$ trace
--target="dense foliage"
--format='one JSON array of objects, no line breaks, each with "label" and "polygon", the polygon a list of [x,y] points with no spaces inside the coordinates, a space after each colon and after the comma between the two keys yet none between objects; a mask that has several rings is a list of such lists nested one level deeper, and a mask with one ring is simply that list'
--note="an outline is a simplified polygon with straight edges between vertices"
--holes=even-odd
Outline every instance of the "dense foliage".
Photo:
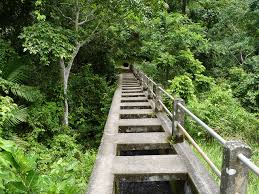
[{"label": "dense foliage", "polygon": [[[0,174],[0,193],[84,193],[93,165],[116,83],[117,76],[116,67],[125,62],[132,63],[164,86],[170,94],[183,98],[190,109],[223,136],[228,139],[242,139],[253,147],[255,160],[258,160],[259,123],[258,119],[259,103],[259,30],[259,0],[201,0],[197,1],[177,0],[127,0],[123,1],[107,0],[94,0],[90,1],[78,0],[18,0],[14,1],[2,0],[0,4]],[[185,125],[193,136],[201,141],[211,141],[210,137],[189,119]],[[252,186],[249,193],[258,192]]]},{"label": "dense foliage", "polygon": [[[241,1],[208,1],[204,0],[199,2],[191,1],[186,5],[185,10],[186,14],[182,14],[182,8],[171,5],[172,10],[157,12],[155,16],[146,19],[148,20],[140,24],[139,39],[141,40],[140,51],[137,56],[138,62],[136,65],[156,80],[164,85],[171,94],[182,98],[186,101],[188,106],[207,123],[223,135],[231,137],[235,136],[241,138],[246,139],[248,143],[258,142],[259,138],[258,127],[259,127],[258,114],[259,101],[258,74],[258,54],[259,50],[258,43],[258,16],[258,1],[253,0]],[[204,134],[198,129],[193,124],[190,128],[195,135],[195,133]],[[132,55],[129,57],[136,57]]]}]

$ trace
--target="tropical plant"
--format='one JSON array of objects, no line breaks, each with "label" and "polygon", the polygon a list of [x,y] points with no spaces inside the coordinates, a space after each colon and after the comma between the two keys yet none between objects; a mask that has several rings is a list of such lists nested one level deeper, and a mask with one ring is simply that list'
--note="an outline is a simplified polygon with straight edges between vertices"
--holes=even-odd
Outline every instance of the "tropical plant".
[{"label": "tropical plant", "polygon": [[22,106],[18,106],[18,105],[14,103],[12,98],[7,96],[6,97],[0,96],[0,134],[4,128],[12,127],[17,125],[22,122],[25,122],[27,119],[28,114],[27,112],[27,108],[26,108]]},{"label": "tropical plant", "polygon": [[0,48],[0,62],[1,60],[0,67],[0,93],[7,95],[12,95],[20,97],[28,101],[32,101],[36,100],[39,96],[40,95],[38,91],[34,88],[23,84],[22,83],[27,77],[28,79],[27,69],[28,67],[24,65],[24,58],[19,57],[19,56],[11,46],[10,43],[7,42],[1,39],[0,40],[1,45]]},{"label": "tropical plant", "polygon": [[[50,157],[48,150],[43,147],[45,152],[42,152],[42,155],[38,155],[34,152],[27,154],[12,141],[0,138],[0,191],[2,193],[12,193],[16,194],[25,193],[68,193],[66,194],[75,193],[85,193],[87,179],[89,178],[95,155],[95,151],[89,151],[84,154],[77,150],[77,156],[73,158],[71,154],[70,156],[53,160],[49,167],[50,172],[45,174],[43,170],[40,172],[37,168],[37,161],[40,165],[42,163],[38,161],[40,156],[44,161],[44,158]],[[61,140],[62,144],[70,145],[71,142],[67,142],[67,136]],[[57,147],[53,147],[52,151],[56,150],[56,154],[58,152]],[[65,151],[72,152],[69,149]]]},{"label": "tropical plant", "polygon": [[7,41],[0,39],[1,46],[0,47],[1,54],[0,55],[0,94],[3,96],[0,96],[0,112],[1,116],[0,121],[0,127],[6,127],[4,128],[12,127],[22,122],[25,122],[27,117],[27,108],[23,105],[19,105],[13,100],[17,97],[26,101],[34,101],[41,96],[40,92],[33,87],[24,85],[22,83],[28,76],[26,72],[27,68],[23,63],[23,58],[19,57],[19,56]]}]

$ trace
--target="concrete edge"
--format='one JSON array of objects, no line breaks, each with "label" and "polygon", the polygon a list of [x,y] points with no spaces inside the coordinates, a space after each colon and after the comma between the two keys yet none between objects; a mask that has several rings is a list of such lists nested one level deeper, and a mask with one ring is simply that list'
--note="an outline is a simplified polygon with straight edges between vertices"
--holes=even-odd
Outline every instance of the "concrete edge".
[{"label": "concrete edge", "polygon": [[[194,186],[200,194],[218,194],[219,192],[219,187],[215,180],[214,179],[208,172],[208,171],[204,166],[200,160],[195,154],[188,143],[185,141],[186,142],[175,144],[173,146],[177,154],[181,155],[185,160],[186,165],[188,169],[188,175]],[[172,123],[165,113],[158,113],[157,116],[161,121],[163,127],[166,132],[167,132],[168,136],[168,142],[172,134]]]}]

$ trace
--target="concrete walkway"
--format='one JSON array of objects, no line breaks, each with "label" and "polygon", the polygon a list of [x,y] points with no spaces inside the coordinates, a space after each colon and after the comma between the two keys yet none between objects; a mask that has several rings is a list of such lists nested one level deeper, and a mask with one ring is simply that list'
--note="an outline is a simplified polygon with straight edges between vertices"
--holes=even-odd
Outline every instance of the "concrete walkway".
[{"label": "concrete walkway", "polygon": [[153,193],[176,193],[180,191],[184,193],[192,193],[197,192],[199,193],[214,194],[218,193],[218,187],[208,174],[194,154],[192,152],[187,143],[183,143],[172,146],[168,142],[171,136],[170,122],[163,113],[155,113],[153,109],[153,102],[147,99],[146,95],[138,81],[132,73],[122,73],[120,76],[119,86],[115,93],[108,118],[92,175],[88,187],[88,194],[103,194],[136,193],[145,193],[145,192],[127,188],[125,190],[125,184],[137,182],[156,182],[160,184],[162,180],[168,182],[175,188],[166,192],[153,190]]}]

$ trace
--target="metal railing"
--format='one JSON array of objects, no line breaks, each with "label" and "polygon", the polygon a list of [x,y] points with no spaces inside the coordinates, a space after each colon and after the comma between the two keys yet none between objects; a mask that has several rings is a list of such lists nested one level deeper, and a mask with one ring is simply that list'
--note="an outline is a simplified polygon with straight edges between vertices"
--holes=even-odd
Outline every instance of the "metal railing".
[{"label": "metal railing", "polygon": [[178,103],[177,105],[186,113],[195,121],[201,126],[207,130],[211,136],[215,138],[223,145],[227,142],[218,134],[211,128],[206,124],[202,121],[189,110],[184,106],[182,104]]},{"label": "metal railing", "polygon": [[[205,123],[191,112],[184,104],[183,100],[179,98],[175,99],[158,84],[142,72],[136,69],[132,65],[131,69],[143,87],[143,89],[147,91],[149,99],[153,99],[155,102],[155,111],[165,111],[168,116],[172,121],[172,133],[173,137],[178,141],[175,142],[183,142],[185,136],[193,146],[204,159],[219,178],[221,179],[220,184],[220,193],[229,194],[236,193],[245,194],[248,180],[247,172],[249,168],[253,172],[259,177],[259,168],[249,159],[251,156],[251,149],[245,144],[238,141],[226,141],[217,133]],[[191,136],[183,126],[185,114],[186,115],[190,116],[198,125],[202,127],[214,138],[224,147],[223,152],[223,156],[222,167],[221,172],[193,139]],[[163,102],[161,96],[164,93],[168,98],[174,102],[174,107],[172,113]],[[230,188],[230,184],[232,184]]]}]

